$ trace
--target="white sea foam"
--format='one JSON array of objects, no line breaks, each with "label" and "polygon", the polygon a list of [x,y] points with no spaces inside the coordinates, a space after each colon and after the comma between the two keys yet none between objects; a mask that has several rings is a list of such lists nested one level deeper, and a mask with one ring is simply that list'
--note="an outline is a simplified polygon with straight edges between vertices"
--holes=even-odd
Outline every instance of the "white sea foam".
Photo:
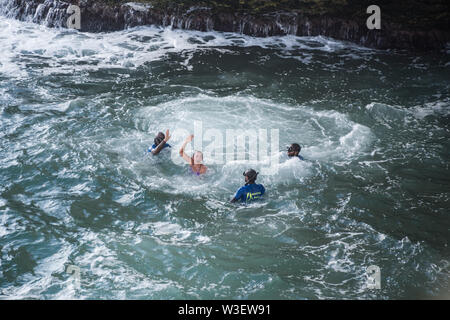
[{"label": "white sea foam", "polygon": [[382,103],[369,103],[365,108],[370,116],[378,123],[389,129],[398,128],[398,126],[407,126],[413,122],[417,122],[417,120],[422,120],[428,116],[448,116],[450,113],[450,102],[445,99],[426,103],[422,105],[417,105],[408,107],[384,104]]},{"label": "white sea foam", "polygon": [[[217,166],[211,165],[210,173],[202,179],[189,176],[186,164],[181,166],[176,165],[178,171],[186,173],[181,175],[171,176],[166,179],[157,174],[149,174],[152,169],[135,165],[137,176],[142,176],[152,188],[165,188],[176,193],[203,193],[213,185],[217,188],[228,188],[233,189],[243,181],[242,172],[252,165],[258,171],[272,164],[275,175],[268,174],[260,175],[261,179],[272,186],[289,182],[299,182],[313,174],[314,161],[351,160],[366,151],[372,140],[372,134],[369,128],[351,121],[343,114],[333,111],[316,111],[311,107],[279,103],[250,96],[235,96],[217,97],[200,94],[193,97],[171,100],[158,105],[139,109],[135,118],[136,128],[148,132],[147,139],[140,136],[139,140],[147,140],[150,145],[155,134],[168,128],[173,132],[179,130],[194,133],[194,122],[201,122],[203,134],[209,130],[216,129],[222,136],[221,144],[216,141],[212,144],[215,153],[223,157],[223,163]],[[227,160],[226,153],[234,150],[226,138],[226,129],[240,130],[242,128],[256,132],[260,129],[278,129],[280,133],[279,150],[274,150],[266,160],[261,159],[253,164],[248,163],[249,154],[245,155],[247,160]],[[288,159],[285,146],[297,141],[302,147],[301,154],[308,160]],[[174,135],[170,141],[172,149],[168,151],[164,161],[170,161],[170,153],[175,158],[179,158],[178,150],[185,137]],[[194,145],[195,149],[203,150],[206,146],[211,147],[211,141],[207,140],[200,144]],[[211,164],[211,160],[206,156],[204,160],[206,165]],[[186,150],[190,154],[194,150],[189,146]],[[127,143],[121,143],[122,152],[128,152],[122,148]],[[202,136],[196,136],[193,141],[200,140]],[[251,150],[247,142],[246,147],[247,153]],[[155,161],[151,156],[149,162]]]},{"label": "white sea foam", "polygon": [[0,21],[0,45],[2,52],[0,59],[0,73],[16,77],[24,77],[30,72],[37,72],[26,67],[28,63],[38,63],[43,66],[41,70],[44,74],[60,73],[72,73],[76,71],[91,70],[114,67],[125,68],[134,68],[150,62],[162,59],[173,53],[179,54],[185,61],[180,64],[190,69],[190,60],[194,51],[203,50],[213,50],[228,52],[234,47],[255,47],[275,49],[280,51],[280,56],[294,58],[306,63],[311,61],[311,52],[333,52],[352,47],[363,55],[370,50],[321,36],[313,37],[301,37],[289,35],[258,38],[234,33],[218,32],[204,32],[184,30],[151,26],[139,27],[121,31],[108,33],[83,33],[66,29],[52,29],[40,25],[3,18]]},{"label": "white sea foam", "polygon": [[[367,175],[372,164],[395,162],[402,154],[383,157],[385,150],[377,144],[372,153],[374,160],[368,157],[379,124],[389,129],[415,119],[417,123],[429,116],[448,116],[448,104],[444,101],[405,108],[374,102],[350,115],[335,111],[323,111],[307,103],[292,103],[255,98],[251,93],[219,95],[198,85],[189,98],[166,94],[163,100],[141,99],[136,106],[129,102],[108,103],[119,96],[72,99],[62,103],[52,99],[54,88],[30,90],[51,103],[22,102],[22,95],[9,88],[1,90],[2,129],[0,142],[6,151],[1,166],[6,183],[0,187],[1,195],[0,237],[7,239],[1,253],[2,276],[13,274],[22,261],[16,250],[24,243],[36,265],[31,272],[17,273],[16,279],[3,281],[2,294],[13,299],[133,298],[238,297],[246,298],[266,291],[272,296],[296,298],[306,295],[314,298],[367,297],[364,286],[366,265],[380,261],[391,287],[377,297],[398,297],[395,287],[408,291],[411,274],[424,274],[431,283],[421,282],[425,287],[436,286],[449,264],[439,262],[427,243],[413,241],[414,232],[405,228],[392,235],[384,211],[363,214],[364,189],[358,185],[341,196],[343,185],[334,194],[332,178],[347,179],[335,164],[356,161],[360,166],[344,168],[369,185],[385,180],[389,189],[390,170],[386,167],[382,176]],[[263,39],[217,32],[205,33],[150,27],[144,27],[106,34],[85,34],[2,19],[0,25],[0,45],[6,49],[0,59],[0,71],[15,84],[18,76],[34,79],[42,73],[70,73],[101,68],[135,68],[175,53],[181,67],[191,69],[196,50],[214,50],[240,55],[239,48],[255,46],[266,49],[275,48],[277,57],[299,59],[305,64],[311,63],[311,52],[320,55],[342,51],[344,59],[369,59],[372,52],[356,48],[346,52],[347,44],[323,38],[275,37]],[[280,148],[254,168],[276,161],[277,174],[257,177],[269,192],[263,201],[246,206],[232,206],[227,203],[244,181],[242,172],[249,165],[238,159],[214,166],[205,158],[209,171],[205,178],[189,174],[186,163],[180,167],[171,161],[170,152],[176,155],[184,135],[170,139],[173,149],[152,158],[146,151],[158,131],[182,129],[192,133],[195,121],[203,122],[203,130],[216,129],[223,133],[227,129],[279,129]],[[286,158],[286,144],[300,142],[305,162]],[[69,263],[82,269],[81,290],[76,289],[65,269]],[[239,77],[230,73],[218,75],[226,82],[239,83]],[[361,110],[368,123],[356,123]],[[373,223],[370,217],[376,213],[381,217]],[[391,198],[378,195],[373,202]],[[186,85],[169,83],[170,89]],[[212,144],[219,155],[225,152]],[[395,207],[400,212],[403,207],[396,202]],[[59,218],[56,227],[52,216]],[[196,148],[187,147],[188,154]],[[24,213],[16,208],[31,210]]]}]

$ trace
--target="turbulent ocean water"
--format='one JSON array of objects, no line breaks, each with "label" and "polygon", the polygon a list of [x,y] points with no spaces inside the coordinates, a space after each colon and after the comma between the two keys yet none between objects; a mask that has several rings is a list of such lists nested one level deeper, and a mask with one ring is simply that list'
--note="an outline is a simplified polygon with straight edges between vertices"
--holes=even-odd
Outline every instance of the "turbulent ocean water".
[{"label": "turbulent ocean water", "polygon": [[[448,52],[421,54],[373,50],[322,37],[284,37],[256,38],[231,33],[199,32],[153,27],[142,27],[106,34],[82,33],[0,18],[0,299],[370,299],[449,298],[450,178],[450,61]],[[242,172],[251,166],[233,155],[225,132],[230,129],[260,131],[277,132],[279,147],[271,151],[272,170],[257,177],[267,190],[263,200],[246,206],[228,203],[243,181]],[[185,134],[196,130],[194,142],[203,141],[202,150],[212,149],[211,158],[204,152],[209,171],[203,178],[191,175],[187,166],[178,162],[178,150]],[[173,130],[172,147],[155,158],[146,153],[157,131]],[[306,161],[286,158],[285,146],[298,141]],[[367,267],[379,266],[381,289],[369,287]],[[254,143],[246,140],[244,155],[249,158],[254,154]],[[212,141],[207,132],[223,136],[223,141]],[[214,163],[212,155],[224,158],[223,163]],[[265,164],[260,162],[250,165],[260,171]],[[79,268],[79,279],[70,271]]]}]

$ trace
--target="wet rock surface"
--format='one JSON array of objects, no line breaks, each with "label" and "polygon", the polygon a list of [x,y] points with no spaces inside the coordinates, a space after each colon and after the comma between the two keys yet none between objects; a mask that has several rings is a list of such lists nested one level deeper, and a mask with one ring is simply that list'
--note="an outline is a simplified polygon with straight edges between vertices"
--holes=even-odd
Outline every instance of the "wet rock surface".
[{"label": "wet rock surface", "polygon": [[252,36],[263,37],[279,35],[315,36],[320,35],[353,42],[364,46],[381,49],[403,49],[419,51],[424,50],[439,50],[445,48],[450,39],[450,34],[446,29],[432,28],[423,29],[406,27],[401,24],[383,20],[381,30],[368,30],[365,19],[370,15],[356,17],[352,19],[324,14],[318,15],[312,15],[296,10],[289,12],[280,11],[271,13],[253,14],[238,12],[219,12],[207,7],[192,7],[187,10],[177,8],[163,9],[154,7],[150,4],[133,2],[123,3],[106,3],[99,1],[86,0],[76,1],[50,0],[0,0],[0,14],[11,18],[43,24],[50,27],[66,27],[69,16],[67,9],[71,3],[78,5],[81,11],[81,31],[94,32],[105,32],[121,30],[126,28],[144,25],[172,26],[174,28],[204,31],[214,31],[236,32]]}]

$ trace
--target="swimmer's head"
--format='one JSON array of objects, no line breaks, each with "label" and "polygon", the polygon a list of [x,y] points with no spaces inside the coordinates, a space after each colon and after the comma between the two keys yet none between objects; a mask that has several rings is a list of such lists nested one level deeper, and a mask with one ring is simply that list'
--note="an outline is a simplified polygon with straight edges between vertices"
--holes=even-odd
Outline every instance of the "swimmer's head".
[{"label": "swimmer's head", "polygon": [[203,161],[203,153],[199,151],[195,151],[192,158],[194,164],[201,164]]},{"label": "swimmer's head", "polygon": [[289,157],[298,156],[301,150],[300,144],[294,143],[288,147],[287,152]]},{"label": "swimmer's head", "polygon": [[254,169],[248,169],[242,174],[245,176],[245,180],[246,184],[251,184],[256,182],[257,176],[259,173],[254,170]]},{"label": "swimmer's head", "polygon": [[160,131],[154,139],[154,143],[157,147],[165,138],[165,135],[161,132]]}]

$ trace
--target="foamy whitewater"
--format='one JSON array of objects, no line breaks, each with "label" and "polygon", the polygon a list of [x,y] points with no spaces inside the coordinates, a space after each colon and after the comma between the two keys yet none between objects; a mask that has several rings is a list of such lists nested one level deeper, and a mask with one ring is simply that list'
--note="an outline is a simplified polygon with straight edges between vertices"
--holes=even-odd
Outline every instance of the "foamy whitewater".
[{"label": "foamy whitewater", "polygon": [[[449,209],[450,190],[449,153],[450,103],[449,54],[444,52],[419,56],[398,52],[377,51],[323,37],[280,37],[256,38],[230,33],[186,31],[155,27],[142,27],[106,34],[93,34],[64,29],[53,29],[0,17],[0,298],[7,299],[381,299],[449,297]],[[262,200],[246,206],[228,203],[244,180],[241,172],[250,167],[262,172],[258,178],[268,191]],[[187,133],[195,133],[194,143],[186,148],[190,155],[194,149],[204,150],[208,173],[200,178],[189,173],[188,166],[179,161],[178,150]],[[147,152],[157,131],[172,130],[171,148],[152,158]],[[262,144],[259,138],[251,143],[247,133],[267,132],[268,157],[252,164],[246,162]],[[381,290],[368,287],[367,267],[374,265],[381,269]],[[235,130],[246,146],[234,157],[234,142],[226,139],[226,130]],[[305,162],[286,157],[286,145],[299,142]],[[79,280],[67,270],[80,268]]]}]

